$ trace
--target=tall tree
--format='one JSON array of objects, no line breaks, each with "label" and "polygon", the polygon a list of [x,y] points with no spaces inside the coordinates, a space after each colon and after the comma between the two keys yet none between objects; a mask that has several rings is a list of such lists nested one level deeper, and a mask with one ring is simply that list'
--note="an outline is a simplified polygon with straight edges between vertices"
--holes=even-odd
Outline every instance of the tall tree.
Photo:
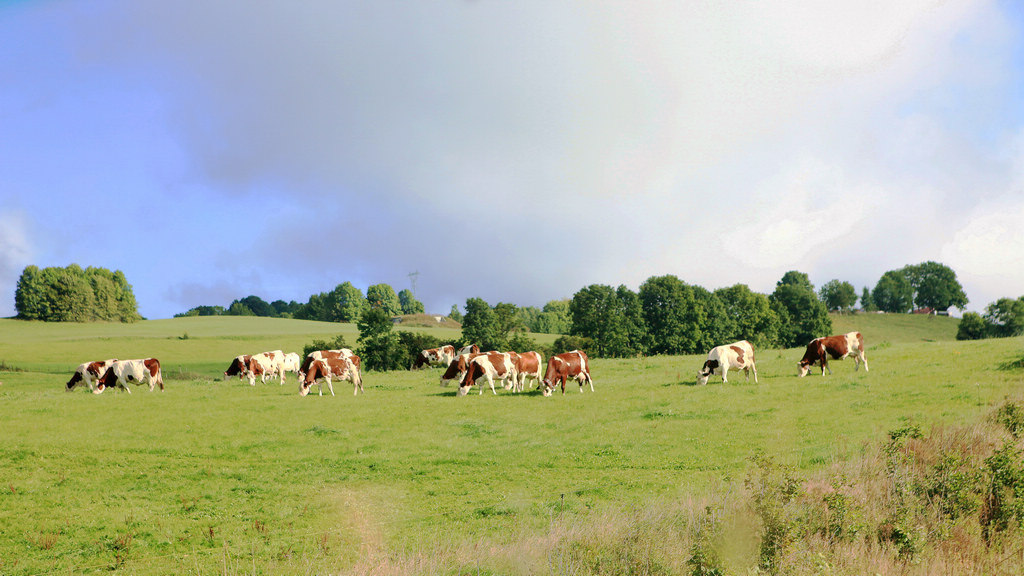
[{"label": "tall tree", "polygon": [[929,307],[939,311],[947,311],[951,306],[963,310],[968,303],[968,299],[954,271],[947,266],[933,261],[929,261],[916,265],[906,266],[903,271],[914,291],[914,304],[918,307]]},{"label": "tall tree", "polygon": [[819,297],[825,304],[828,310],[832,311],[849,312],[856,303],[857,299],[856,291],[853,285],[848,282],[834,279],[825,283],[819,291]]},{"label": "tall tree", "polygon": [[403,289],[398,294],[398,296],[402,313],[407,315],[414,314],[422,314],[425,312],[425,308],[422,302],[418,301],[409,289]]},{"label": "tall tree", "polygon": [[1024,297],[1016,299],[1010,298],[1001,298],[987,306],[985,310],[984,319],[989,326],[989,333],[996,337],[1012,337],[1024,334]]},{"label": "tall tree", "polygon": [[648,352],[655,354],[682,354],[704,352],[717,344],[730,329],[715,319],[725,320],[725,307],[717,297],[702,287],[689,285],[672,275],[649,278],[640,288],[639,295],[644,314],[649,345]]},{"label": "tall tree", "polygon": [[385,312],[393,317],[402,314],[402,310],[400,300],[392,287],[385,283],[368,286],[366,294],[366,300],[372,305],[379,305]]},{"label": "tall tree", "polygon": [[638,296],[623,285],[617,290],[605,285],[594,284],[584,288],[577,292],[569,303],[569,311],[572,319],[571,326],[571,335],[589,338],[592,342],[592,348],[587,352],[596,357],[620,357],[633,355],[642,352],[643,340],[646,333],[642,306]]},{"label": "tall tree", "polygon": [[913,289],[905,273],[900,270],[892,270],[884,273],[872,292],[872,300],[877,308],[882,311],[892,313],[907,313],[913,308]]},{"label": "tall tree", "polygon": [[357,351],[361,358],[363,367],[369,370],[385,371],[402,368],[406,356],[399,337],[393,331],[392,315],[381,305],[374,303],[362,313],[357,323],[360,332]]},{"label": "tall tree", "polygon": [[866,285],[863,289],[860,299],[861,305],[861,309],[866,312],[872,312],[877,310],[871,295],[869,288]]},{"label": "tall tree", "polygon": [[[793,271],[788,273],[778,282],[775,290],[770,297],[773,306],[782,321],[780,332],[780,343],[787,347],[802,345],[817,337],[829,335],[832,331],[832,323],[825,305],[815,294],[813,285],[807,279],[807,275]],[[786,281],[800,277],[801,281]]]},{"label": "tall tree", "polygon": [[729,318],[732,331],[724,337],[723,343],[745,340],[749,341],[757,349],[776,345],[779,339],[780,321],[778,315],[772,307],[768,296],[754,292],[744,284],[737,284],[731,287],[717,289],[715,293],[723,304],[725,315]]},{"label": "tall tree", "polygon": [[499,333],[498,320],[494,311],[487,302],[479,298],[468,298],[465,307],[466,312],[463,318],[462,325],[463,341],[468,344],[474,343],[480,346],[481,350],[500,350],[505,348],[506,343]]}]

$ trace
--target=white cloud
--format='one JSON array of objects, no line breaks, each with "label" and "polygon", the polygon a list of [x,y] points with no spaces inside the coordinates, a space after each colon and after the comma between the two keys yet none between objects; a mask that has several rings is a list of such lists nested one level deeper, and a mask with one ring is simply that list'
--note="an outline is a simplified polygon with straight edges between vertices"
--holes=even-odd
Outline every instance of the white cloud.
[{"label": "white cloud", "polygon": [[979,206],[972,213],[967,224],[957,230],[941,251],[944,262],[958,272],[958,276],[965,281],[971,300],[971,310],[981,310],[988,304],[1002,297],[1016,298],[1024,295],[1024,226],[1024,198],[1018,193],[1005,196]]}]

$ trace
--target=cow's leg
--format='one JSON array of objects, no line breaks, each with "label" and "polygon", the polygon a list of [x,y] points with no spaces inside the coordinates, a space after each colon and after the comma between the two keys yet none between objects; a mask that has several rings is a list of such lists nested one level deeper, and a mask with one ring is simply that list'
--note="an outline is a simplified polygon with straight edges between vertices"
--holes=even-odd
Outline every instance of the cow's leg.
[{"label": "cow's leg", "polygon": [[755,383],[758,383],[758,380],[756,366],[752,361],[750,365],[753,372],[754,376]]},{"label": "cow's leg", "polygon": [[865,371],[869,371],[868,364],[864,355],[862,351],[859,356],[865,367]]},{"label": "cow's leg", "polygon": [[728,370],[728,366],[722,366],[722,379],[723,383],[728,383],[727,376]]},{"label": "cow's leg", "polygon": [[129,394],[131,394],[131,391],[129,386],[125,383],[126,384],[121,384],[121,387]]},{"label": "cow's leg", "polygon": [[331,396],[335,396],[334,389],[333,391],[332,379],[330,378],[326,378],[326,382],[328,387],[331,394]]},{"label": "cow's leg", "polygon": [[587,371],[586,374],[586,379],[589,385],[592,392],[594,392],[594,389],[591,374],[590,376],[589,371]]}]

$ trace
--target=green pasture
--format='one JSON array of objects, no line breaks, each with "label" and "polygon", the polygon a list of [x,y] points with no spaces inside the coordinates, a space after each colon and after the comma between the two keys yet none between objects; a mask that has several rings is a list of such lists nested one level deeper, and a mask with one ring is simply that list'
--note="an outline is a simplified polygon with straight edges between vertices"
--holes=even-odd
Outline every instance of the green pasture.
[{"label": "green pasture", "polygon": [[[298,397],[295,381],[256,385],[218,379],[232,356],[267,349],[300,350],[308,341],[344,334],[353,345],[357,336],[353,326],[255,318],[188,318],[132,324],[53,325],[0,320],[0,414],[4,441],[0,447],[0,574],[130,573],[135,574],[342,574],[382,557],[425,557],[459,543],[479,542],[478,555],[453,562],[443,574],[509,573],[488,554],[488,545],[543,532],[557,518],[587,523],[607,512],[690,496],[743,479],[751,455],[762,451],[805,471],[857,454],[869,442],[910,421],[922,424],[972,421],[1024,383],[1024,372],[1001,366],[1024,356],[1024,338],[956,343],[954,319],[881,316],[837,318],[836,332],[858,329],[865,334],[870,372],[855,371],[852,361],[834,362],[832,376],[795,377],[801,350],[758,350],[759,385],[731,372],[729,384],[693,385],[702,356],[591,361],[595,393],[572,384],[565,395],[471,393],[466,399],[438,386],[439,370],[365,374],[365,394],[353,396],[349,383],[335,384],[336,397]],[[157,356],[164,366],[167,391],[93,394],[63,391],[72,369],[84,360]]]}]

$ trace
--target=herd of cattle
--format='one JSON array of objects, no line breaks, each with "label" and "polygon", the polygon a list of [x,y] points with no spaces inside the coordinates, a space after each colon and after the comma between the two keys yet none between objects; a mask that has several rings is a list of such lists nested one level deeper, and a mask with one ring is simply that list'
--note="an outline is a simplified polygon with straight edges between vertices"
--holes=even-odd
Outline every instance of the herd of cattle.
[{"label": "herd of cattle", "polygon": [[[495,379],[507,390],[523,392],[530,377],[540,387],[544,396],[550,396],[559,384],[564,395],[567,380],[577,381],[581,394],[585,383],[594,391],[587,355],[579,349],[549,357],[542,377],[543,356],[537,352],[481,352],[476,344],[457,351],[451,344],[442,347],[420,351],[411,369],[441,365],[446,368],[439,381],[442,386],[453,380],[459,381],[458,396],[464,396],[476,384],[482,393],[485,381],[495,395]],[[264,383],[270,378],[277,378],[283,386],[288,371],[298,376],[300,396],[305,396],[315,384],[321,397],[324,381],[333,397],[332,380],[352,382],[355,395],[362,391],[361,358],[348,349],[313,351],[300,362],[300,355],[279,350],[235,357],[224,374],[224,379],[233,376],[247,379],[253,387],[258,377]],[[155,357],[135,360],[112,359],[82,363],[66,385],[68,392],[83,384],[97,395],[110,387],[118,387],[130,393],[129,383],[148,384],[151,392],[158,386],[164,389],[160,363]],[[809,343],[799,364],[799,376],[805,376],[813,366],[820,366],[823,376],[830,360],[840,360],[853,355],[856,371],[862,361],[867,372],[863,338],[859,331],[846,334],[817,338]],[[743,370],[748,381],[751,371],[758,382],[754,350],[750,343],[745,340],[713,348],[698,373],[697,384],[704,385],[712,375],[719,374],[726,383],[728,370]]]}]

